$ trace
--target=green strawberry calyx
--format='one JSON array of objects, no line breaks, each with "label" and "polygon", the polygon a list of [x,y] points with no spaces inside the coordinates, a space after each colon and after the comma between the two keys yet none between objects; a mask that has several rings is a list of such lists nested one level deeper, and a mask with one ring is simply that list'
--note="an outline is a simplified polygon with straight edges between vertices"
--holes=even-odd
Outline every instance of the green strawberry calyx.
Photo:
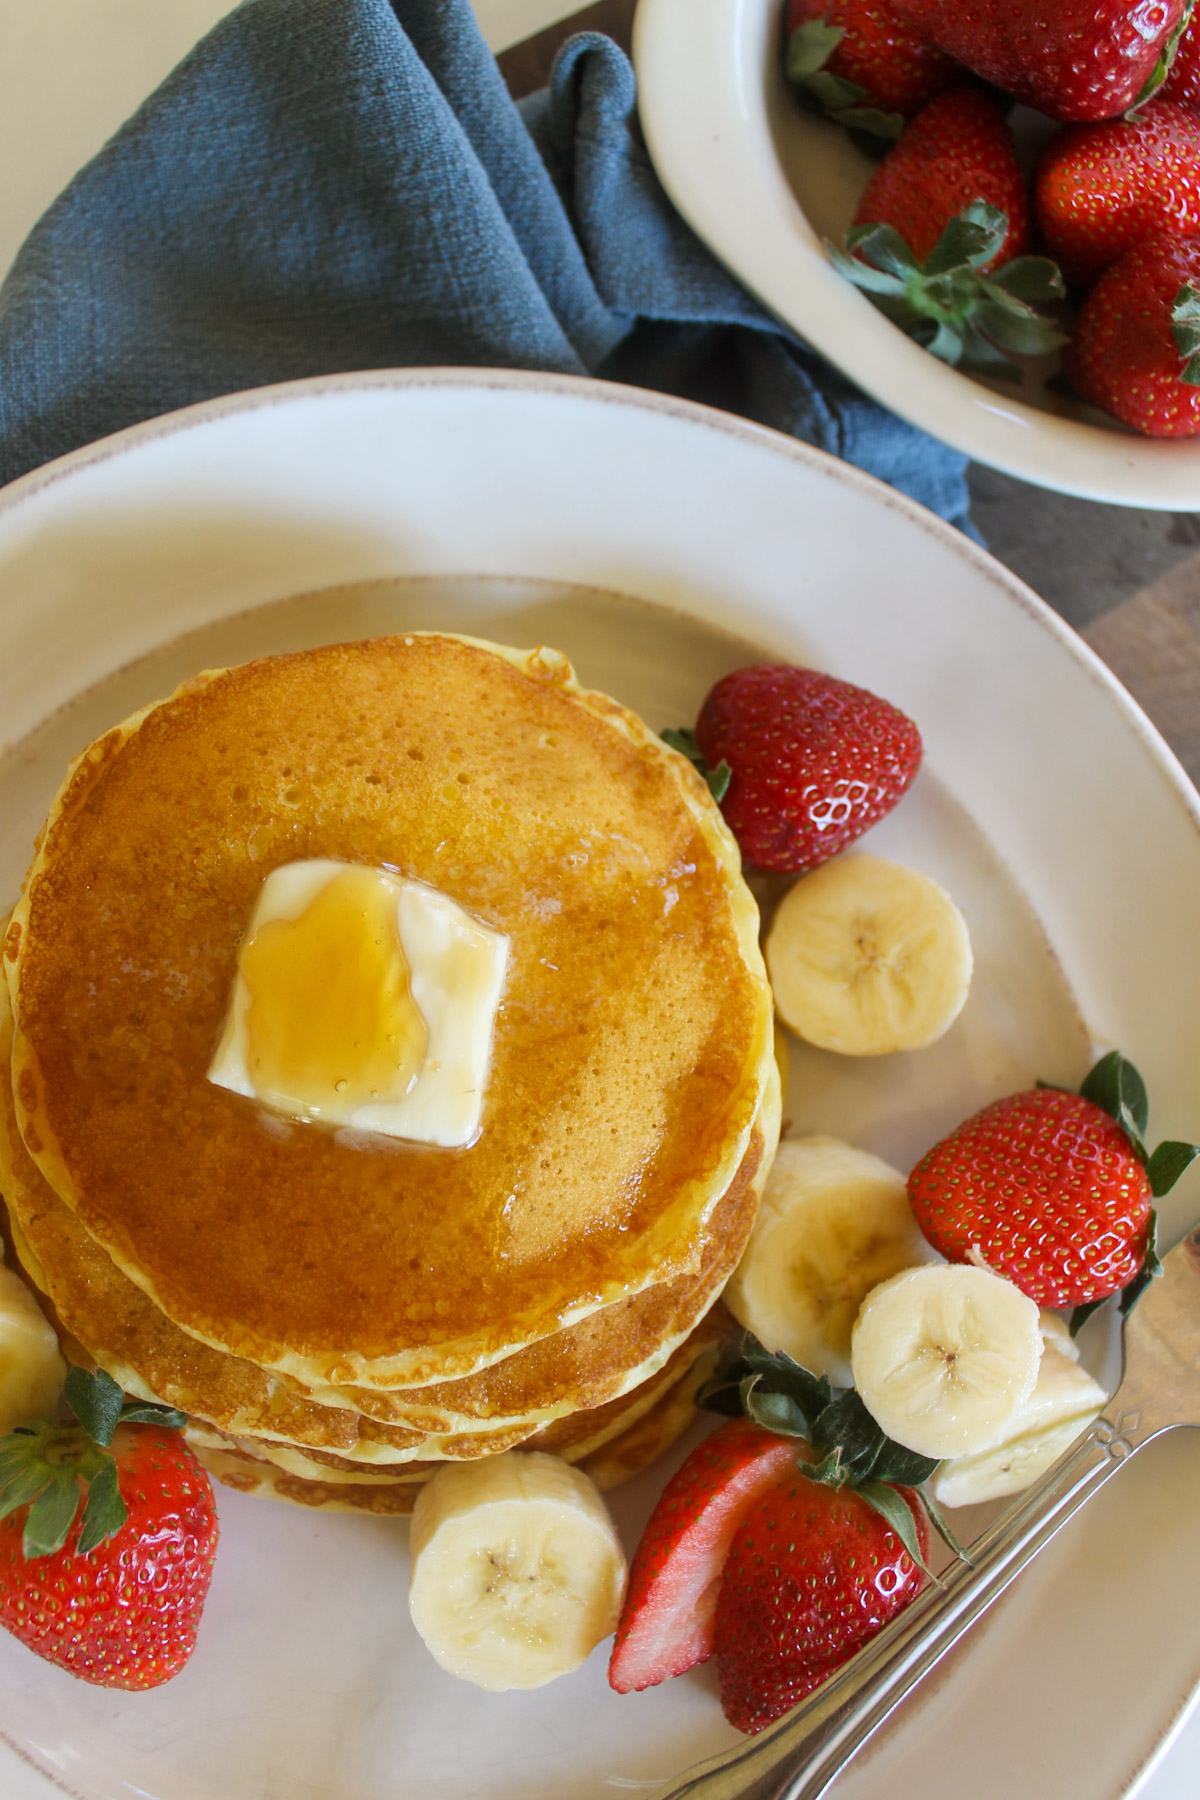
[{"label": "green strawberry calyx", "polygon": [[789,80],[811,98],[834,121],[882,139],[893,140],[899,137],[905,126],[903,114],[886,111],[871,104],[867,90],[860,85],[831,73],[825,65],[846,34],[844,29],[819,18],[806,21],[789,33],[786,45],[784,67]]},{"label": "green strawberry calyx", "polygon": [[705,781],[715,801],[719,803],[727,792],[732,772],[729,764],[723,760],[715,768],[710,770],[697,742],[695,734],[690,728],[665,728],[659,734],[662,740],[670,747],[686,757]]},{"label": "green strawberry calyx", "polygon": [[1183,363],[1179,378],[1184,384],[1200,386],[1200,291],[1190,283],[1185,283],[1177,292],[1172,311],[1172,334]]},{"label": "green strawberry calyx", "polygon": [[1038,355],[1061,347],[1068,339],[1036,307],[1061,301],[1066,291],[1061,272],[1051,259],[1032,255],[1015,258],[986,275],[980,272],[997,256],[1008,233],[1008,215],[979,198],[949,221],[931,253],[921,263],[896,228],[885,224],[858,224],[847,233],[846,254],[827,242],[826,249],[836,270],[867,293],[880,311],[946,364],[1019,379],[1012,355]]},{"label": "green strawberry calyx", "polygon": [[886,1436],[853,1388],[834,1390],[827,1378],[816,1376],[782,1352],[770,1352],[747,1331],[724,1351],[715,1371],[696,1394],[696,1405],[725,1417],[746,1417],[778,1436],[795,1438],[815,1453],[815,1460],[798,1456],[799,1471],[812,1482],[835,1488],[852,1487],[895,1533],[914,1562],[927,1575],[931,1574],[923,1559],[912,1512],[894,1484],[918,1488],[931,1521],[955,1555],[969,1564],[970,1558],[951,1532],[937,1504],[923,1486],[939,1466],[938,1460],[916,1453]]},{"label": "green strawberry calyx", "polygon": [[186,1423],[186,1415],[173,1408],[126,1398],[121,1386],[102,1370],[89,1371],[77,1366],[68,1371],[62,1394],[76,1421],[62,1423],[49,1418],[22,1425],[0,1439],[0,1520],[27,1504],[29,1509],[23,1530],[22,1547],[26,1561],[55,1553],[64,1547],[82,1503],[84,1512],[75,1553],[85,1555],[122,1528],[128,1513],[120,1493],[117,1464],[108,1447],[119,1424],[149,1423],[178,1428]]},{"label": "green strawberry calyx", "polygon": [[[1138,1069],[1117,1050],[1110,1051],[1095,1064],[1080,1086],[1078,1094],[1108,1114],[1120,1126],[1147,1175],[1153,1197],[1161,1198],[1171,1190],[1181,1175],[1200,1154],[1200,1146],[1168,1139],[1149,1152],[1145,1139],[1150,1111],[1146,1085]],[[1162,1274],[1162,1264],[1157,1251],[1157,1211],[1150,1210],[1147,1250],[1142,1266],[1122,1291],[1118,1309],[1126,1316],[1151,1283]],[[1100,1298],[1073,1308],[1069,1328],[1075,1337],[1089,1316],[1106,1302]]]}]

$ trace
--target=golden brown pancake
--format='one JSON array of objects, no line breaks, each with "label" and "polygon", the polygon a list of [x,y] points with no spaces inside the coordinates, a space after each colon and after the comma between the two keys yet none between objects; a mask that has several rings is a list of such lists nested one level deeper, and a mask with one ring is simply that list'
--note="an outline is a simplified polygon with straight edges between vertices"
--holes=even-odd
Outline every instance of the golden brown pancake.
[{"label": "golden brown pancake", "polygon": [[[321,1480],[291,1474],[245,1449],[213,1443],[204,1433],[188,1433],[197,1455],[217,1480],[240,1491],[329,1511],[365,1511],[396,1515],[411,1514],[422,1484],[435,1472],[436,1464],[417,1471],[411,1468],[395,1481],[332,1480],[332,1470]],[[595,1450],[580,1456],[577,1463],[603,1491],[633,1477],[667,1451],[696,1419],[695,1393],[712,1365],[708,1357],[701,1357],[649,1410],[619,1434]]]},{"label": "golden brown pancake", "polygon": [[[164,1317],[145,1294],[123,1275],[49,1187],[29,1157],[17,1131],[7,1067],[13,1027],[5,990],[0,989],[0,1196],[6,1202],[15,1255],[33,1284],[48,1298],[58,1330],[85,1347],[85,1357],[105,1368],[128,1392],[212,1420],[231,1432],[346,1452],[374,1462],[440,1453],[447,1442],[452,1456],[457,1444],[422,1432],[359,1419],[351,1409],[317,1404],[289,1383],[189,1336]],[[472,1454],[511,1447],[537,1427],[534,1421],[520,1431],[509,1427],[478,1435]]]},{"label": "golden brown pancake", "polygon": [[700,1241],[700,1268],[696,1274],[678,1276],[594,1312],[562,1332],[546,1337],[467,1378],[412,1390],[317,1390],[317,1397],[340,1401],[367,1416],[430,1431],[446,1432],[533,1418],[542,1424],[581,1408],[594,1408],[631,1390],[661,1367],[713,1303],[743,1254],[777,1144],[779,1128],[779,1090],[776,1081],[770,1081],[748,1150],[729,1189],[714,1208]]},{"label": "golden brown pancake", "polygon": [[[48,1180],[125,1273],[191,1335],[307,1385],[408,1386],[466,1375],[631,1293],[696,1268],[702,1227],[743,1158],[771,1064],[771,1006],[735,845],[695,771],[614,701],[580,690],[563,659],[429,633],[296,653],[201,678],[104,737],[76,763],[51,818],[3,949],[18,1024],[13,1076],[24,1143]],[[313,856],[394,868],[439,889],[512,940],[479,1139],[452,1152],[285,1123],[205,1079],[229,998],[238,947],[264,876],[280,864]]]},{"label": "golden brown pancake", "polygon": [[[356,1414],[352,1407],[317,1405],[288,1381],[202,1343],[173,1325],[116,1267],[50,1188],[26,1152],[18,1132],[7,1071],[13,1024],[4,988],[0,985],[0,1194],[7,1200],[16,1256],[54,1307],[56,1325],[87,1346],[86,1353],[132,1393],[171,1404],[235,1437],[336,1452],[360,1465],[401,1462],[424,1457],[460,1459],[514,1447],[567,1408],[561,1394],[586,1388],[598,1398],[577,1403],[595,1409],[645,1383],[664,1365],[675,1379],[679,1338],[709,1342],[714,1325],[696,1327],[744,1247],[768,1163],[762,1154],[764,1128],[773,1143],[779,1127],[774,1083],[769,1088],[747,1155],[712,1218],[701,1279],[661,1286],[614,1305],[510,1360],[527,1362],[536,1354],[556,1407],[546,1405],[525,1419],[496,1419],[467,1439],[454,1434],[453,1421],[413,1431]],[[666,1322],[671,1332],[638,1368],[621,1363],[622,1347],[640,1358]],[[614,1327],[607,1343],[601,1328],[606,1320]],[[501,1363],[486,1373],[500,1376],[509,1364]],[[570,1430],[548,1446],[571,1442]],[[629,1318],[640,1318],[642,1330],[630,1329]]]},{"label": "golden brown pancake", "polygon": [[[711,1363],[719,1346],[738,1329],[727,1311],[718,1305],[675,1351],[657,1374],[619,1399],[593,1409],[586,1409],[561,1418],[516,1443],[498,1445],[500,1449],[522,1447],[552,1452],[569,1461],[581,1460],[629,1429],[682,1381],[701,1357]],[[239,1449],[304,1478],[355,1482],[422,1479],[447,1460],[469,1460],[474,1455],[427,1455],[380,1471],[370,1471],[352,1457],[307,1447],[302,1448],[247,1434],[229,1434],[192,1419],[188,1437],[195,1445]],[[479,1454],[492,1454],[495,1450],[486,1447]]]}]

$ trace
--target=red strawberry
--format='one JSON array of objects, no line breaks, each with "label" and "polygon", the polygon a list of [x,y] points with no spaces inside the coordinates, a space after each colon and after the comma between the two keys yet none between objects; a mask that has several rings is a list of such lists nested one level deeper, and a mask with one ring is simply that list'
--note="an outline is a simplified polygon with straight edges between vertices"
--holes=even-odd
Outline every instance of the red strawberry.
[{"label": "red strawberry", "polygon": [[920,262],[930,255],[949,222],[976,200],[984,201],[1006,214],[1007,230],[999,248],[980,274],[1025,252],[1029,241],[1029,206],[1025,182],[1018,164],[1014,142],[998,102],[979,88],[960,84],[932,98],[877,166],[860,198],[854,221],[856,225],[884,223],[897,230]]},{"label": "red strawberry", "polygon": [[1077,1094],[1047,1087],[1021,1092],[991,1104],[956,1128],[920,1160],[909,1177],[908,1194],[914,1215],[928,1240],[951,1261],[981,1260],[1041,1305],[1054,1308],[1092,1304],[1135,1282],[1135,1299],[1153,1236],[1152,1199],[1166,1192],[1198,1151],[1194,1146],[1166,1142],[1147,1158],[1142,1140],[1147,1114],[1145,1089],[1136,1071],[1114,1051],[1097,1064]]},{"label": "red strawberry", "polygon": [[1191,11],[1191,0],[971,0],[892,0],[896,13],[916,32],[983,78],[1053,118],[1076,121],[1114,118],[1147,94],[1164,79],[1178,33]]},{"label": "red strawberry", "polygon": [[[820,1486],[798,1473],[760,1497],[745,1516],[727,1556],[717,1606],[716,1647],[723,1709],[733,1726],[747,1733],[757,1732],[787,1711],[846,1661],[915,1597],[923,1582],[921,1571],[894,1531],[853,1487]],[[925,1509],[911,1488],[895,1488],[912,1511],[923,1561],[928,1555],[929,1533]]]},{"label": "red strawberry", "polygon": [[1087,286],[1128,250],[1155,235],[1188,236],[1200,230],[1200,116],[1170,100],[1156,100],[1133,119],[1073,127],[1056,135],[1046,147],[1035,174],[1034,194],[1037,217],[1047,245],[1069,281]]},{"label": "red strawberry", "polygon": [[636,1551],[609,1669],[610,1685],[620,1693],[643,1690],[709,1659],[713,1649],[717,1587],[728,1550],[741,1519],[757,1498],[796,1465],[796,1445],[740,1418],[723,1426],[689,1455],[662,1494]]},{"label": "red strawberry", "polygon": [[1016,376],[1010,354],[1041,353],[1065,341],[1034,304],[1057,301],[1064,291],[1059,271],[1049,259],[1021,256],[1029,237],[1029,204],[1012,137],[998,103],[979,88],[959,85],[937,95],[907,128],[867,181],[847,243],[849,257],[830,247],[830,259],[841,273],[861,287],[890,318],[946,362]]},{"label": "red strawberry", "polygon": [[710,770],[725,762],[732,772],[722,808],[747,860],[761,867],[796,872],[814,867],[838,853],[893,808],[920,766],[922,750],[918,729],[902,712],[865,690],[818,671],[782,665],[761,665],[737,670],[719,681],[704,701],[694,734]]},{"label": "red strawberry", "polygon": [[956,80],[960,73],[955,63],[900,24],[887,0],[790,0],[786,17],[788,74],[838,120],[886,136],[897,136],[905,119],[912,118],[933,95]]},{"label": "red strawberry", "polygon": [[1178,43],[1168,76],[1159,90],[1159,96],[1193,108],[1200,107],[1200,18],[1194,11]]},{"label": "red strawberry", "polygon": [[[34,1652],[85,1681],[130,1690],[154,1687],[176,1675],[191,1655],[212,1572],[218,1529],[211,1481],[175,1428],[156,1423],[116,1423],[117,1419],[178,1418],[164,1410],[134,1403],[122,1409],[117,1384],[73,1369],[66,1391],[75,1407],[82,1382],[101,1388],[102,1410],[115,1393],[98,1441],[81,1426],[58,1426],[49,1421],[18,1429],[0,1441],[0,1507],[22,1500],[0,1523],[0,1622]],[[80,1517],[75,1518],[84,1489],[87,1497]],[[100,1445],[111,1435],[111,1453]]]},{"label": "red strawberry", "polygon": [[1191,355],[1200,341],[1195,332],[1197,290],[1200,286],[1200,235],[1184,239],[1154,238],[1128,252],[1103,275],[1084,303],[1074,337],[1064,356],[1065,371],[1082,397],[1107,410],[1140,432],[1159,438],[1200,434],[1200,388]]}]

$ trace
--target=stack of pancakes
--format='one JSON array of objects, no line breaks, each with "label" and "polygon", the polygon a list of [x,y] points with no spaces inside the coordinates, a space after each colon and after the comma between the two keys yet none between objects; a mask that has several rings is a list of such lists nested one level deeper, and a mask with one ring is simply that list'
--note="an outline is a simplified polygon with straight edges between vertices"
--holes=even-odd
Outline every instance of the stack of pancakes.
[{"label": "stack of pancakes", "polygon": [[[580,687],[561,655],[516,652],[447,634],[416,634],[297,653],[203,675],[108,733],[79,757],[55,803],[4,939],[0,1023],[0,1181],[13,1249],[77,1359],[102,1365],[130,1392],[184,1409],[197,1451],[223,1481],[305,1503],[409,1511],[419,1483],[442,1463],[524,1446],[556,1451],[609,1483],[641,1466],[683,1428],[702,1361],[728,1328],[718,1297],[747,1240],[780,1126],[770,1000],[737,851],[701,778],[626,709]],[[256,896],[273,868],[314,857],[394,871],[431,885],[510,940],[479,1135],[468,1148],[444,1149],[290,1120],[207,1079]]]}]

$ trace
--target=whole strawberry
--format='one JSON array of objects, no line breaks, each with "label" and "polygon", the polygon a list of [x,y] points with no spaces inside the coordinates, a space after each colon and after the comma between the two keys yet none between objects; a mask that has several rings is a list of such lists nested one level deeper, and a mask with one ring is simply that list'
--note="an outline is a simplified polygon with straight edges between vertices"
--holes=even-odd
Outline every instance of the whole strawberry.
[{"label": "whole strawberry", "polygon": [[1165,438],[1196,435],[1200,430],[1200,327],[1200,235],[1188,239],[1154,238],[1128,252],[1101,277],[1082,307],[1073,339],[1064,356],[1064,369],[1080,395],[1146,435]]},{"label": "whole strawberry", "polygon": [[922,747],[917,726],[895,707],[866,690],[814,670],[782,665],[757,665],[735,671],[717,683],[704,702],[695,727],[695,739],[710,770],[725,762],[731,774],[721,807],[746,859],[762,868],[796,872],[812,868],[838,853],[887,813],[903,795],[920,766]]},{"label": "whole strawberry", "polygon": [[708,1659],[713,1650],[717,1585],[732,1539],[743,1516],[759,1496],[796,1466],[795,1445],[746,1419],[733,1419],[692,1451],[663,1492],[635,1553],[609,1668],[609,1684],[620,1693],[640,1690],[677,1675]]},{"label": "whole strawberry", "polygon": [[1147,97],[1165,78],[1179,33],[1191,12],[1191,0],[971,0],[892,0],[896,13],[916,32],[986,80],[1051,117],[1073,122],[1113,118]]},{"label": "whole strawberry", "polygon": [[982,200],[1006,214],[1005,238],[982,273],[1025,252],[1029,242],[1029,205],[1025,181],[1018,163],[1014,141],[999,103],[979,87],[959,84],[941,93],[927,104],[877,166],[861,195],[854,221],[855,225],[888,224],[898,231],[919,261],[928,258],[950,221],[974,201]]},{"label": "whole strawberry", "polygon": [[1200,231],[1200,115],[1171,100],[1155,100],[1134,118],[1073,127],[1054,136],[1042,155],[1034,179],[1035,210],[1045,242],[1069,282],[1087,286],[1130,249],[1152,236],[1171,235],[1182,238]]},{"label": "whole strawberry", "polygon": [[1046,352],[1064,341],[1052,322],[1037,311],[1037,305],[1057,302],[1064,290],[1058,268],[1048,259],[1023,255],[1029,236],[1029,201],[1013,140],[999,103],[976,86],[958,85],[938,94],[916,117],[878,165],[863,192],[847,243],[848,256],[830,248],[831,261],[895,322],[948,363],[1016,376],[1010,355]]},{"label": "whole strawberry", "polygon": [[650,1685],[702,1662],[717,1649],[725,1711],[739,1729],[755,1731],[788,1708],[914,1596],[927,1561],[929,1515],[957,1554],[959,1550],[932,1501],[929,1514],[911,1489],[931,1476],[938,1463],[889,1439],[852,1389],[835,1393],[829,1382],[745,1335],[726,1350],[714,1374],[697,1395],[699,1404],[732,1420],[692,1453],[663,1493],[638,1547],[610,1668],[610,1683],[621,1692]]},{"label": "whole strawberry", "polygon": [[1089,1306],[1123,1289],[1128,1307],[1156,1268],[1153,1252],[1153,1199],[1167,1192],[1198,1151],[1195,1146],[1169,1141],[1148,1156],[1143,1139],[1148,1113],[1145,1087],[1134,1067],[1113,1051],[1094,1067],[1078,1094],[1053,1088],[1030,1089],[994,1102],[961,1124],[919,1161],[909,1177],[907,1196],[924,1235],[949,1261],[977,1260],[1012,1282],[1039,1305],[1052,1308]]},{"label": "whole strawberry", "polygon": [[211,1575],[219,1531],[211,1482],[174,1426],[156,1421],[182,1418],[163,1408],[127,1403],[110,1378],[74,1369],[63,1392],[94,1429],[45,1421],[0,1439],[0,1622],[38,1655],[91,1683],[128,1690],[155,1687],[178,1673],[191,1654]]},{"label": "whole strawberry", "polygon": [[835,119],[884,138],[898,136],[905,120],[913,117],[933,95],[959,78],[958,65],[899,23],[888,0],[790,0],[786,17],[786,68],[790,79],[805,90]]},{"label": "whole strawberry", "polygon": [[[788,1711],[838,1668],[916,1597],[923,1583],[923,1573],[896,1533],[853,1487],[818,1486],[798,1472],[754,1502],[735,1536],[725,1564],[717,1606],[716,1647],[722,1705],[729,1722],[745,1733],[756,1733]],[[929,1528],[922,1502],[910,1488],[892,1489],[911,1509],[923,1560],[928,1554]]]}]

